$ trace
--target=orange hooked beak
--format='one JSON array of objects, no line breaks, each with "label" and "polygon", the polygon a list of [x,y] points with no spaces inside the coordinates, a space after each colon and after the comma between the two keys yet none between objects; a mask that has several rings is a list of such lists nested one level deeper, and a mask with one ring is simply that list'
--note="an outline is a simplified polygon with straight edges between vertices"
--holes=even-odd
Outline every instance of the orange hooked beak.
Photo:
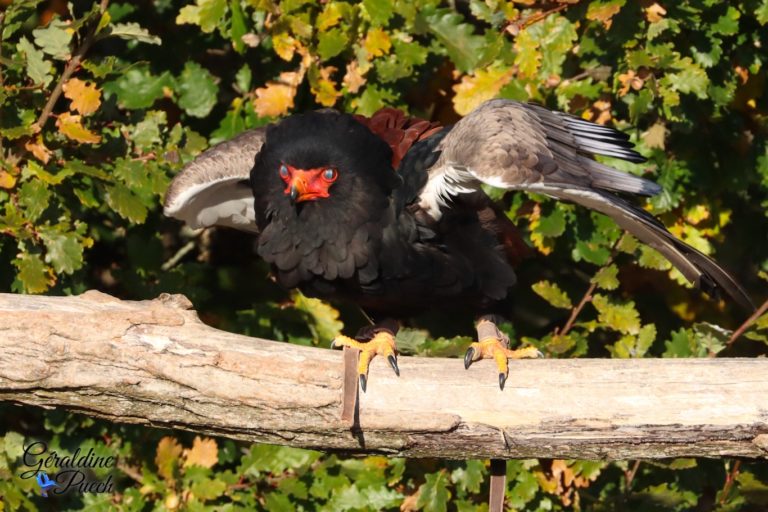
[{"label": "orange hooked beak", "polygon": [[322,198],[326,198],[330,196],[329,189],[331,185],[336,179],[337,175],[337,170],[330,168],[318,168],[306,170],[298,169],[285,165],[285,170],[281,169],[281,176],[287,185],[284,193],[289,196],[292,202],[296,203],[315,200]]}]

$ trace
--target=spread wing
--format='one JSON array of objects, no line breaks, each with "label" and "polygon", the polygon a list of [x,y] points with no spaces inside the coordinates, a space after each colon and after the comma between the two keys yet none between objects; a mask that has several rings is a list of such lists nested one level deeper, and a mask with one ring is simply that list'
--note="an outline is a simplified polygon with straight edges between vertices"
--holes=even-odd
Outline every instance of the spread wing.
[{"label": "spread wing", "polygon": [[164,205],[164,214],[183,221],[193,228],[200,228],[214,226],[227,226],[250,232],[258,232],[255,222],[254,203],[253,193],[249,181],[249,174],[254,164],[254,160],[263,145],[266,134],[266,126],[243,132],[230,140],[211,147],[186,166],[182,170],[172,181],[166,194]]},{"label": "spread wing", "polygon": [[605,155],[640,163],[645,159],[633,150],[626,134],[559,112],[554,112],[539,106],[507,100],[492,100],[485,103],[458,122],[436,147],[441,155],[429,171],[428,181],[419,195],[419,204],[434,218],[439,218],[443,209],[449,208],[451,197],[478,189],[481,183],[509,190],[525,190],[541,193],[558,199],[576,203],[609,216],[620,226],[661,253],[689,280],[706,292],[714,295],[723,290],[745,308],[754,309],[751,300],[734,279],[710,258],[676,238],[652,215],[611,192],[651,196],[661,191],[661,187],[645,179],[618,171],[593,159],[593,155]]}]

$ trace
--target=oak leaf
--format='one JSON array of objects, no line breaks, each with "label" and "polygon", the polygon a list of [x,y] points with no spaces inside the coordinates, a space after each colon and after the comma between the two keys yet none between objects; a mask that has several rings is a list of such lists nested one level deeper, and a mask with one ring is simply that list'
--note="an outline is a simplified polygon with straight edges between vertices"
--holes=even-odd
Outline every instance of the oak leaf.
[{"label": "oak leaf", "polygon": [[63,113],[58,116],[56,124],[60,132],[70,139],[78,142],[87,143],[97,143],[101,141],[101,136],[92,132],[83,126],[81,120],[82,116],[68,113]]},{"label": "oak leaf", "polygon": [[101,93],[94,83],[85,82],[76,78],[72,78],[63,85],[64,96],[71,100],[70,110],[76,111],[83,115],[88,115],[98,110],[101,103]]},{"label": "oak leaf", "polygon": [[194,465],[210,468],[214,466],[218,461],[218,448],[215,440],[210,438],[201,438],[196,435],[191,449],[185,450],[185,458],[184,467],[188,467]]}]

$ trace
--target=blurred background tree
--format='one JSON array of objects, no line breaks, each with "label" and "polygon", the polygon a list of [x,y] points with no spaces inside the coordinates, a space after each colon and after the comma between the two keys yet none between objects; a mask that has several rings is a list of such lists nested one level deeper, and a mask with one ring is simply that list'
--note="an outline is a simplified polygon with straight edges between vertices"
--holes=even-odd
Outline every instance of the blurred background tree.
[{"label": "blurred background tree", "polygon": [[[365,0],[361,2],[286,0],[106,1],[2,0],[0,7],[0,287],[19,293],[77,294],[93,287],[125,299],[151,299],[161,292],[186,293],[207,323],[226,330],[307,345],[324,345],[345,325],[349,333],[365,322],[353,308],[326,304],[276,288],[247,235],[227,230],[192,232],[161,216],[160,202],[171,176],[209,145],[291,113],[321,106],[369,115],[384,106],[396,106],[423,117],[449,124],[493,96],[533,101],[627,131],[649,162],[639,166],[610,163],[661,183],[666,191],[644,205],[686,242],[718,259],[760,302],[766,299],[768,272],[768,103],[766,91],[768,0],[591,1],[417,0]],[[74,510],[486,510],[488,462],[350,458],[296,449],[201,438],[185,433],[111,424],[82,416],[0,404],[0,510],[52,509],[31,480],[19,479],[22,444],[39,438],[70,454],[78,447],[118,456],[115,494],[56,497],[56,507]],[[531,256],[521,264],[516,306],[505,328],[514,339],[537,346],[549,357],[654,357],[759,356],[768,353],[768,315],[761,316],[737,341],[731,336],[747,315],[732,305],[700,296],[652,249],[639,246],[604,217],[535,195],[494,193],[531,243]],[[764,510],[768,502],[768,464],[750,461],[677,459],[665,462],[508,461],[507,505],[520,510]],[[434,313],[417,319],[397,337],[402,353],[459,357],[470,341],[470,319],[447,320]]]}]

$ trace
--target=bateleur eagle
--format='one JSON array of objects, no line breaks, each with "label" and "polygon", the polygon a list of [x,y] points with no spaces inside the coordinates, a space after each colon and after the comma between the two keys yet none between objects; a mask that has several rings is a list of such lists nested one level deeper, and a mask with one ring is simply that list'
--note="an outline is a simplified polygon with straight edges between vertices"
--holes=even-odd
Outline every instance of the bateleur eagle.
[{"label": "bateleur eagle", "polygon": [[473,309],[478,315],[478,342],[471,345],[465,357],[465,367],[482,358],[496,359],[502,389],[508,373],[507,359],[541,355],[533,348],[511,350],[493,322],[493,306],[507,296],[516,279],[512,266],[515,250],[514,226],[481,189],[482,184],[509,190],[525,190],[576,203],[611,217],[617,224],[664,255],[691,282],[713,296],[722,291],[747,308],[754,308],[745,291],[713,260],[673,236],[657,219],[625,198],[630,195],[651,196],[662,191],[656,183],[616,170],[595,160],[593,155],[604,155],[634,162],[644,162],[624,133],[536,105],[500,99],[487,101],[454,125],[443,127],[387,108],[368,118],[327,110],[294,115],[270,125],[245,132],[202,153],[175,177],[165,199],[165,214],[182,220],[192,227],[231,226],[258,235],[257,254],[270,264],[277,281],[286,288],[298,288],[308,296],[355,302],[378,321],[377,327],[357,339],[341,336],[333,343],[360,349],[359,380],[364,391],[369,362],[376,354],[385,356],[398,374],[394,336],[397,328],[391,319],[411,314],[416,310],[448,303]]}]

